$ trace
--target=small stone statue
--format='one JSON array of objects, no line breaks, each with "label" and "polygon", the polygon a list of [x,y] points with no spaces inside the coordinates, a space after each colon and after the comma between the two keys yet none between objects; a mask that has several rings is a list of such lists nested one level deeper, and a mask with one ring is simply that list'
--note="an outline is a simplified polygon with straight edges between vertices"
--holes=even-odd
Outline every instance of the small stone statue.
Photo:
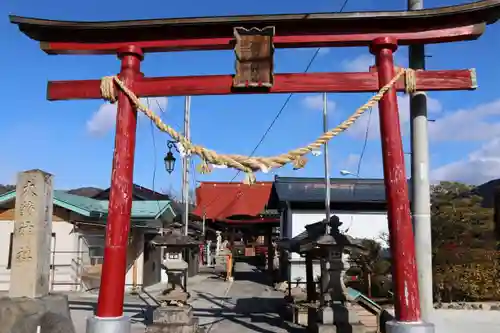
[{"label": "small stone statue", "polygon": [[206,243],[206,264],[207,266],[211,266],[212,264],[211,247],[212,242],[211,240],[207,240]]},{"label": "small stone statue", "polygon": [[216,248],[215,255],[218,256],[221,248],[222,240],[221,231],[216,231]]}]

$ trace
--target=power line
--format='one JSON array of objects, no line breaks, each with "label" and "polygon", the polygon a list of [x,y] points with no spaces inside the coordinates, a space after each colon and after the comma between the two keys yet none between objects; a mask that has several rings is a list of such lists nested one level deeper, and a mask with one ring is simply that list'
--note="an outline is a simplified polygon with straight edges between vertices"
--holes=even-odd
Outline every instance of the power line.
[{"label": "power line", "polygon": [[[277,113],[266,130],[257,144],[248,157],[252,157],[263,142],[273,127],[290,101],[294,93],[290,93]],[[307,73],[311,67],[320,52],[321,48],[317,48],[310,60],[303,73]],[[339,13],[343,12],[349,1],[350,0],[344,0],[344,1],[338,12]],[[241,172],[239,169],[229,182],[232,183]],[[219,197],[214,198],[208,205],[204,207],[204,209],[208,208],[212,203],[219,199]]]},{"label": "power line", "polygon": [[343,4],[338,12],[340,13],[343,12],[343,11],[348,3],[349,1],[350,0],[345,0]]},{"label": "power line", "polygon": [[[252,157],[263,142],[286,107],[294,94],[290,93],[276,115],[275,116],[257,144],[252,151],[248,157]],[[321,48],[317,48],[313,56],[310,60],[304,72],[306,73],[310,68],[320,52]],[[204,207],[204,211],[209,207],[221,197],[217,195],[210,203]],[[229,182],[232,183],[241,172],[239,169]]]},{"label": "power line", "polygon": [[369,135],[370,126],[372,113],[372,109],[371,107],[369,113],[368,118],[367,125],[364,138],[364,142],[362,148],[358,162],[356,173],[358,179],[361,169],[362,162],[364,155],[366,151]]},{"label": "power line", "polygon": [[[358,161],[355,176],[356,177],[353,185],[353,189],[352,194],[355,198],[355,194],[358,183],[359,183],[360,175],[361,168],[364,155],[366,151],[368,141],[371,122],[371,120],[373,108],[370,108],[368,118],[367,125],[364,136],[364,140],[361,152]],[[353,223],[353,217],[351,214],[351,217],[349,227],[348,226],[345,230],[346,233],[350,229]]]},{"label": "power line", "polygon": [[[290,93],[270,124],[255,147],[250,154],[250,157],[254,155],[254,154],[263,142],[286,107],[290,101],[294,93]],[[309,62],[304,71],[304,73],[307,73],[311,67],[320,52],[321,48],[317,48],[315,52]],[[342,5],[338,12],[342,12],[345,8],[349,1],[350,0],[344,0]],[[233,182],[234,180],[241,172],[239,169],[230,182]]]}]

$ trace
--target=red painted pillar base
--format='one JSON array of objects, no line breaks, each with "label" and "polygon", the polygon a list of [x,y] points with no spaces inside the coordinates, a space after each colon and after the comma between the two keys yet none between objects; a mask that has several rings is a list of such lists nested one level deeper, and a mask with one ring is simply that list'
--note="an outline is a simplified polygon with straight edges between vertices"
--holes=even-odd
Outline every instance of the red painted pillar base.
[{"label": "red painted pillar base", "polygon": [[[379,102],[380,128],[382,146],[384,177],[388,210],[388,217],[390,236],[390,244],[393,262],[393,282],[395,294],[395,306],[396,320],[401,323],[421,322],[420,312],[417,274],[413,233],[411,221],[408,191],[408,182],[406,176],[396,90],[391,88]],[[396,39],[384,37],[375,39],[370,48],[371,53],[375,55],[378,73],[379,85],[381,87],[388,83],[395,75],[393,53],[398,47]]]},{"label": "red painted pillar base", "polygon": [[[87,322],[87,332],[104,332],[108,331],[117,332],[128,332],[130,324],[128,320],[123,317],[123,311],[127,257],[127,250],[129,235],[132,201],[133,172],[136,137],[137,111],[125,94],[119,91],[116,122],[115,147],[112,167],[111,186],[105,241],[104,258],[96,315]],[[133,91],[134,81],[140,74],[140,63],[144,57],[141,49],[133,46],[118,50],[118,55],[121,60],[121,66],[120,79]]]}]

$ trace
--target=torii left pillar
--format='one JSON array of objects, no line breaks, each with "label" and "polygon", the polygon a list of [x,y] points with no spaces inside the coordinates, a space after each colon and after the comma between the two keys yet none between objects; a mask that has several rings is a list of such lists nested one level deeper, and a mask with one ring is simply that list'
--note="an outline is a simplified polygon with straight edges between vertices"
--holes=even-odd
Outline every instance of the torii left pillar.
[{"label": "torii left pillar", "polygon": [[[104,259],[96,314],[87,320],[87,333],[130,333],[131,325],[129,319],[123,316],[124,291],[127,257],[127,247],[129,235],[132,199],[134,156],[136,141],[137,111],[131,101],[123,92],[119,90],[116,123],[115,146],[112,168],[110,196],[105,240]],[[121,69],[119,77],[129,89],[133,89],[135,79],[142,76],[139,63],[143,60],[143,52],[139,47],[129,46],[118,51],[118,56],[121,60]]]}]

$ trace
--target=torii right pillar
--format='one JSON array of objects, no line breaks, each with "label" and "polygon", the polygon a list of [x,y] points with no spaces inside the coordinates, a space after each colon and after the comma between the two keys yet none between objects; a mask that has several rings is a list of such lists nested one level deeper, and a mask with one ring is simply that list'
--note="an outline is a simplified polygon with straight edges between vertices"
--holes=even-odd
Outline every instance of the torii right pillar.
[{"label": "torii right pillar", "polygon": [[[395,298],[395,320],[386,323],[386,329],[388,333],[434,333],[434,324],[422,322],[420,312],[417,271],[416,264],[413,232],[411,222],[407,180],[406,176],[396,90],[391,88],[379,102],[380,131],[381,135],[383,160],[384,178],[388,208],[388,219],[393,272],[392,276]],[[383,88],[395,75],[393,54],[397,49],[398,45],[396,39],[388,37],[374,39],[369,51],[375,56],[378,74],[379,86]]]}]

